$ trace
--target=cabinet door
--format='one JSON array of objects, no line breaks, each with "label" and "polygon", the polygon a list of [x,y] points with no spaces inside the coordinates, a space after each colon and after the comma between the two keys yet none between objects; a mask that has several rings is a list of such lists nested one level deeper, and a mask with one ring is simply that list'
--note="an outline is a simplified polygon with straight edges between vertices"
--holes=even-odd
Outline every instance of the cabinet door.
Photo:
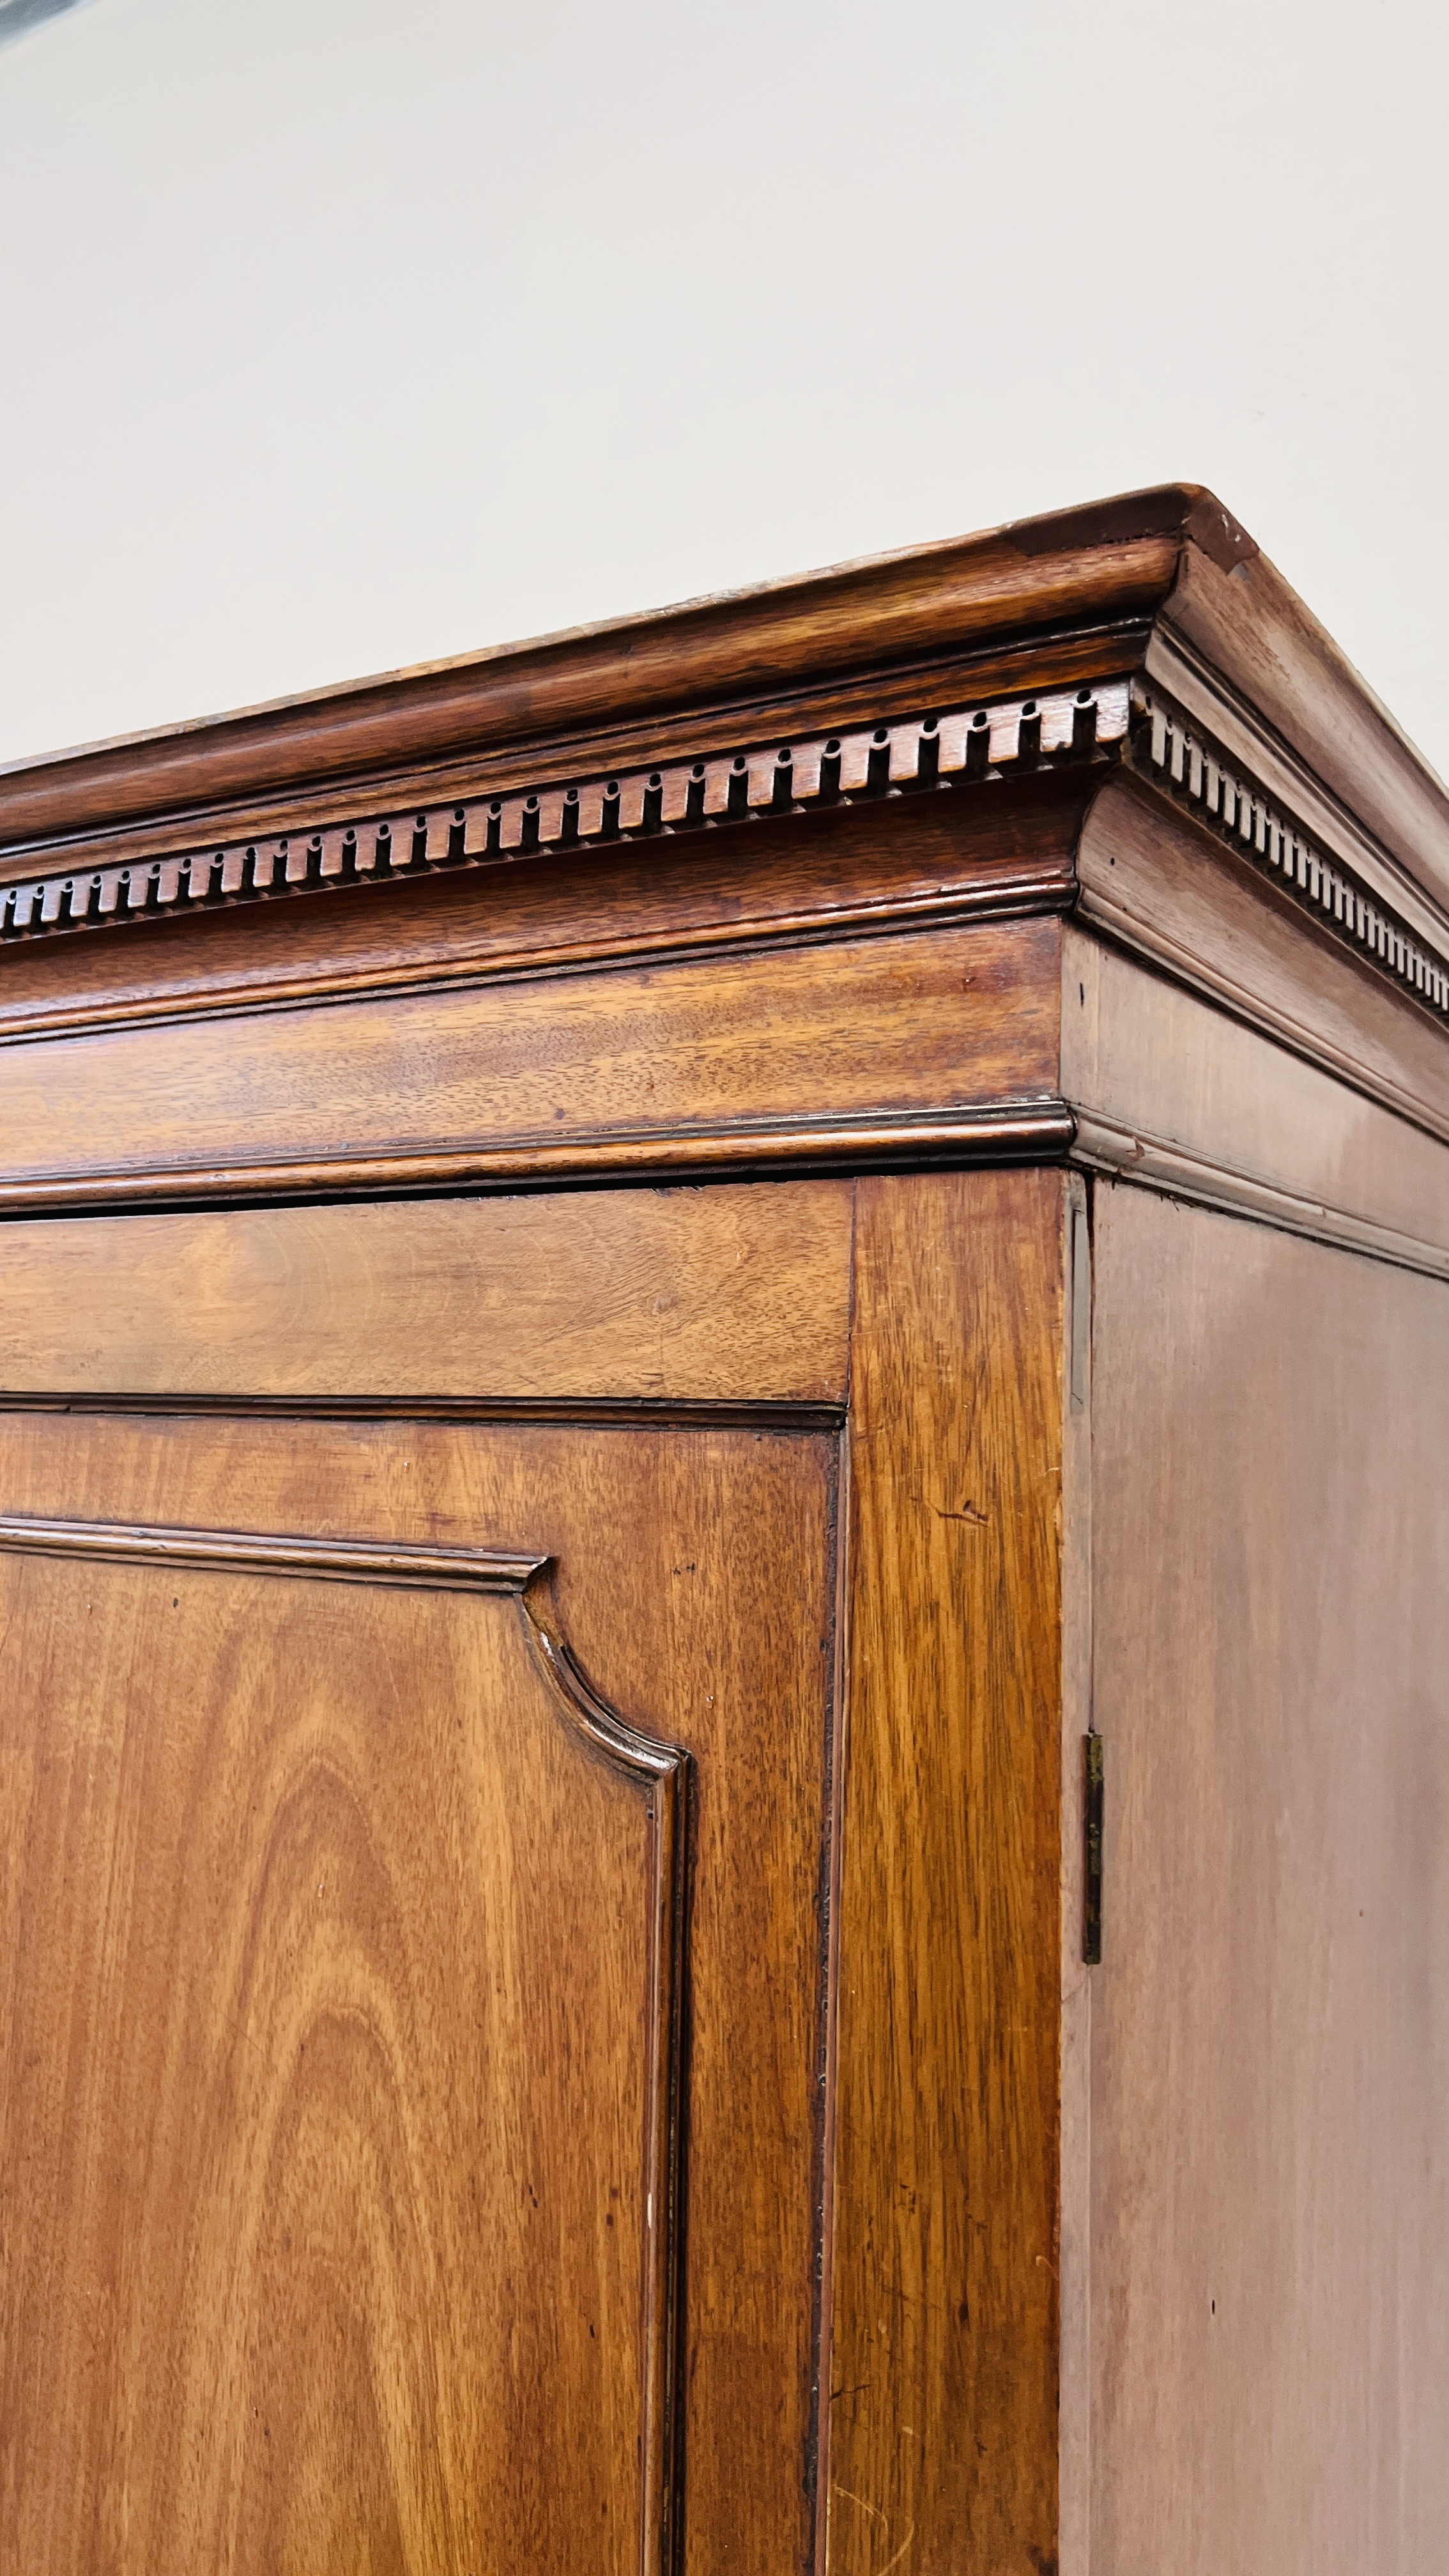
[{"label": "cabinet door", "polygon": [[768,1194],[147,1218],[13,1229],[1,1331],[8,1388],[0,1434],[0,2563],[37,2576],[186,2569],[189,2576],[506,2576],[521,2570],[804,2569],[814,2552],[834,1791],[836,1499],[848,1236],[843,1195],[826,1185]]}]

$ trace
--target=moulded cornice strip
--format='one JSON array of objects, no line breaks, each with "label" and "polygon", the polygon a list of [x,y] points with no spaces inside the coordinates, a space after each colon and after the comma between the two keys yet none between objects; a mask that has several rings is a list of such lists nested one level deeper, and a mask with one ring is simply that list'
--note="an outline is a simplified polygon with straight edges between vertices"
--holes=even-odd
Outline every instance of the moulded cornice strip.
[{"label": "moulded cornice strip", "polygon": [[1432,897],[1220,675],[1163,618],[1150,634],[1143,659],[1146,683],[1240,768],[1263,796],[1293,816],[1314,841],[1358,878],[1364,888],[1431,950],[1449,955],[1449,919]]},{"label": "moulded cornice strip", "polygon": [[1236,1017],[1259,1028],[1311,1062],[1321,1064],[1343,1081],[1444,1141],[1449,1141],[1449,1123],[1424,1096],[1379,1071],[1371,1074],[1355,1053],[1333,1042],[1311,1016],[1299,1016],[1206,963],[1196,947],[1179,940],[1135,910],[1111,902],[1099,882],[1080,891],[1077,915],[1129,950],[1152,959],[1180,983],[1214,997]]},{"label": "moulded cornice strip", "polygon": [[596,1133],[564,1144],[530,1137],[458,1150],[333,1157],[310,1161],[78,1172],[0,1181],[0,1213],[264,1200],[282,1202],[335,1193],[414,1195],[443,1191],[530,1188],[662,1177],[734,1177],[781,1170],[879,1169],[937,1163],[1054,1159],[1064,1154],[1075,1133],[1073,1115],[1059,1096],[909,1114],[890,1113],[815,1123],[785,1121],[712,1130]]},{"label": "moulded cornice strip", "polygon": [[564,782],[521,784],[515,791],[366,817],[342,817],[319,829],[115,864],[37,873],[6,887],[0,900],[0,935],[9,940],[280,897],[331,887],[641,840],[930,789],[1110,752],[1125,739],[1129,718],[1128,682],[1117,678],[1058,693],[888,722],[850,732]]},{"label": "moulded cornice strip", "polygon": [[[1266,792],[1252,772],[1229,761],[1215,736],[1193,727],[1181,707],[1157,688],[1133,682],[1130,764],[1189,808],[1314,915],[1332,927],[1377,968],[1420,1000],[1441,1020],[1449,1019],[1449,936],[1436,941],[1410,927],[1401,910],[1365,882],[1365,872],[1329,855]],[[1427,905],[1415,904],[1415,915],[1440,927]]]},{"label": "moulded cornice strip", "polygon": [[1449,1246],[1409,1235],[1344,1208],[1293,1191],[1263,1177],[1217,1161],[1171,1140],[1078,1105],[1075,1109],[1076,1135],[1069,1159],[1077,1165],[1163,1194],[1259,1221],[1337,1248],[1353,1250],[1438,1279],[1449,1278]]}]

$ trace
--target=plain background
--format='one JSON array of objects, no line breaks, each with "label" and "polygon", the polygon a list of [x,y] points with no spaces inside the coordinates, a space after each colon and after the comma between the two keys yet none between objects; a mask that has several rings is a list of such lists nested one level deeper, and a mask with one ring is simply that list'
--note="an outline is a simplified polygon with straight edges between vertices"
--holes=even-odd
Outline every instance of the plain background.
[{"label": "plain background", "polygon": [[852,0],[621,1],[613,10],[566,0],[97,0],[0,48],[0,760],[956,532],[1157,480],[1205,480],[1241,517],[1439,768],[1449,769],[1441,604],[1449,590],[1445,489],[1446,17],[1430,10],[1257,5],[852,5]]}]

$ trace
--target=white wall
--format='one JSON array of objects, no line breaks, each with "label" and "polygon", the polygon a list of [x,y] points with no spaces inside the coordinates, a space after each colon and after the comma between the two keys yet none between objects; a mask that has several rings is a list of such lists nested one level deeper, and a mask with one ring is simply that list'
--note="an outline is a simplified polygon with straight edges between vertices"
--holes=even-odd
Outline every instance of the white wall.
[{"label": "white wall", "polygon": [[1181,476],[1211,482],[1316,609],[1433,760],[1449,770],[1442,604],[1449,591],[1444,468],[1447,25],[1442,11],[1343,6],[906,0],[869,12],[847,0],[623,0],[614,10],[567,0],[97,0],[0,50],[0,759],[13,757]]}]

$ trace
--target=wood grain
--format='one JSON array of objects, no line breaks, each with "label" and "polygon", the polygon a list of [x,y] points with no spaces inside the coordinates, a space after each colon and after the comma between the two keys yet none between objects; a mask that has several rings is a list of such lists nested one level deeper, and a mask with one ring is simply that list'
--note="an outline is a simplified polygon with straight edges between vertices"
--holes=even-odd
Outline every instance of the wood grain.
[{"label": "wood grain", "polygon": [[[1215,677],[1178,650],[1172,691],[1159,681],[1136,683],[1137,720],[1130,730],[1128,767],[1200,823],[1307,917],[1443,1022],[1449,1014],[1449,912],[1356,819]],[[1168,650],[1164,637],[1153,636],[1155,666]]]},{"label": "wood grain", "polygon": [[[1449,2176],[1444,1586],[1449,1113],[1443,1034],[1414,1000],[1124,768],[1129,674],[1235,759],[1239,843],[1265,797],[1427,918],[1449,890],[1449,799],[1213,496],[1184,487],[37,763],[0,776],[0,1044],[0,2576],[548,2576],[1223,2576],[1416,2576],[1448,2559]],[[1108,1762],[1105,1950],[1081,1965],[1081,1736],[1095,1719]],[[101,925],[135,856],[154,862],[177,917]],[[313,861],[248,845],[306,826]]]},{"label": "wood grain", "polygon": [[1435,1137],[1322,1069],[1224,1013],[1203,1009],[1194,994],[1071,925],[1063,947],[1062,1079],[1079,1124],[1074,1152],[1096,1165],[1172,1193],[1242,1210],[1297,1232],[1348,1244],[1441,1276],[1449,1275],[1449,1157]]},{"label": "wood grain", "polygon": [[1108,1761],[1106,1949],[1092,1980],[1094,2566],[1125,2576],[1202,2576],[1303,2566],[1334,2576],[1439,2567],[1449,2549],[1449,1919],[1445,1563],[1449,1555],[1449,1303],[1442,1285],[1134,1191],[1098,1188],[1094,1420],[1095,1703]]},{"label": "wood grain", "polygon": [[882,2576],[886,2568],[1047,2568],[1057,2549],[1057,2145],[1058,2123],[1063,1174],[1005,1171],[859,1184],[856,1333],[852,1373],[849,1728],[843,1855],[828,2565],[834,2576]]},{"label": "wood grain", "polygon": [[17,1221],[5,1229],[0,1267],[0,1389],[13,1394],[234,1397],[450,1400],[846,1401],[852,1212],[849,1182],[805,1181],[762,1190],[642,1191],[125,1216],[65,1223]]},{"label": "wood grain", "polygon": [[1245,862],[1229,855],[1203,831],[1125,778],[1109,783],[1084,820],[1076,856],[1081,912],[1088,921],[1289,1048],[1438,1135],[1449,1139],[1449,1054],[1442,1029],[1416,1004],[1323,931],[1306,925],[1302,912]]},{"label": "wood grain", "polygon": [[1061,2005],[1058,2294],[1059,2304],[1058,2576],[1091,2576],[1091,2023],[1093,1970],[1085,1966],[1086,1868],[1084,1739],[1094,1724],[1092,1692],[1092,1499],[1093,1342],[1092,1181],[1073,1173],[1068,1179],[1064,1217],[1063,1276],[1068,1298],[1065,1336],[1068,1364],[1063,1370],[1062,1661],[1060,1776]]},{"label": "wood grain", "polygon": [[[531,767],[544,756],[553,778],[574,781],[581,775],[738,752],[743,721],[752,738],[779,745],[864,724],[913,719],[948,702],[972,704],[1115,682],[1140,669],[1148,629],[1141,618],[1082,628],[1035,630],[978,650],[950,651],[921,662],[814,680],[804,671],[782,692],[707,708],[662,709],[645,719],[612,722],[606,734],[588,732],[526,746]],[[205,815],[203,838],[312,833],[336,823],[339,801],[384,799],[406,813],[430,802],[510,792],[516,787],[521,746],[505,738],[440,762],[426,760],[349,784],[324,777],[296,781],[236,804],[187,808],[134,820],[114,815],[80,834],[7,846],[0,855],[0,876],[24,875],[33,861],[65,853],[67,869],[181,854],[196,846],[198,818]]]},{"label": "wood grain", "polygon": [[[3,1755],[5,2284],[0,2312],[0,2557],[48,2576],[103,2558],[111,2569],[476,2576],[490,2566],[640,2568],[645,2116],[648,1795],[571,1727],[510,1600],[258,1572],[6,1557],[9,1617],[0,1646]],[[577,1654],[594,1697],[694,1761],[686,2082],[675,2110],[689,2155],[678,2487],[687,2576],[811,2564],[832,1709],[835,1439],[816,1434],[532,1424],[344,1423],[0,1413],[0,1489],[10,1514],[505,1553],[556,1559],[553,1624]]]},{"label": "wood grain", "polygon": [[0,773],[0,843],[26,842],[189,806],[211,809],[323,777],[361,779],[503,742],[545,741],[725,702],[738,740],[742,706],[819,682],[925,663],[1036,629],[1094,626],[1151,612],[1170,588],[1188,532],[1220,551],[1216,503],[1193,487],[1169,487],[744,592],[390,675],[116,743],[79,748]]},{"label": "wood grain", "polygon": [[348,885],[237,910],[196,907],[184,920],[138,918],[121,937],[63,933],[8,948],[0,981],[0,1033],[220,1011],[273,999],[391,990],[467,977],[736,949],[770,939],[847,937],[883,927],[1062,904],[1071,890],[1071,858],[1085,806],[1102,778],[1091,765],[947,792],[749,822],[681,844],[674,836],[431,875]]},{"label": "wood grain", "polygon": [[930,1115],[1051,1101],[1056,1087],[1059,923],[1046,919],[841,942],[822,953],[786,947],[724,966],[690,963],[354,1002],[345,1006],[17,1043],[6,1052],[7,1127],[0,1167],[0,1204],[28,1205],[51,1194],[102,1201],[110,1185],[167,1180],[220,1196],[256,1190],[445,1186],[470,1176],[586,1171],[602,1145],[626,1148],[626,1166],[727,1161],[731,1149],[824,1160],[838,1129],[842,1151],[890,1152],[890,1122],[904,1125],[903,1154],[929,1143]]},{"label": "wood grain", "polygon": [[192,919],[207,906],[236,909],[442,872],[493,871],[531,854],[584,860],[662,840],[733,839],[739,827],[767,818],[795,820],[900,794],[925,794],[1036,773],[1044,755],[1052,767],[1092,769],[1099,755],[1117,755],[1129,733],[1130,687],[1120,679],[980,705],[938,705],[926,712],[778,742],[779,737],[674,761],[656,757],[633,769],[611,757],[600,777],[566,780],[543,774],[525,751],[498,793],[431,796],[400,811],[391,796],[384,811],[324,810],[312,832],[285,834],[255,828],[220,845],[200,821],[189,848],[171,852],[142,843],[122,865],[119,851],[94,849],[88,866],[72,851],[34,869],[25,853],[0,854],[0,938],[12,945],[136,926],[157,916]]},{"label": "wood grain", "polygon": [[875,1113],[844,1119],[584,1135],[562,1145],[540,1137],[360,1156],[323,1154],[274,1162],[90,1170],[0,1183],[0,1216],[44,1211],[63,1216],[123,1209],[305,1203],[339,1194],[418,1197],[445,1192],[628,1185],[661,1186],[835,1172],[903,1170],[967,1164],[1061,1159],[1073,1142],[1076,1121],[1061,1099],[1051,1095],[1030,1100],[939,1109],[920,1114]]},{"label": "wood grain", "polygon": [[24,2209],[7,2251],[3,2310],[6,2558],[16,2566],[487,2568],[572,2565],[581,2521],[616,2565],[662,2566],[670,2428],[668,2285],[671,1959],[678,1758],[606,1758],[529,1650],[517,1604],[488,1587],[458,1598],[352,1574],[346,1603],[326,1580],[269,1581],[256,1565],[59,1560],[53,1524],[43,1565],[12,1561],[18,1532],[5,1529],[7,1950],[5,2200]]},{"label": "wood grain", "polygon": [[[1179,640],[1304,761],[1317,777],[1443,908],[1449,908],[1449,793],[1302,600],[1261,552],[1230,569],[1193,546],[1184,548],[1162,626],[1169,647]],[[1174,656],[1164,656],[1164,680],[1170,687]]]}]

